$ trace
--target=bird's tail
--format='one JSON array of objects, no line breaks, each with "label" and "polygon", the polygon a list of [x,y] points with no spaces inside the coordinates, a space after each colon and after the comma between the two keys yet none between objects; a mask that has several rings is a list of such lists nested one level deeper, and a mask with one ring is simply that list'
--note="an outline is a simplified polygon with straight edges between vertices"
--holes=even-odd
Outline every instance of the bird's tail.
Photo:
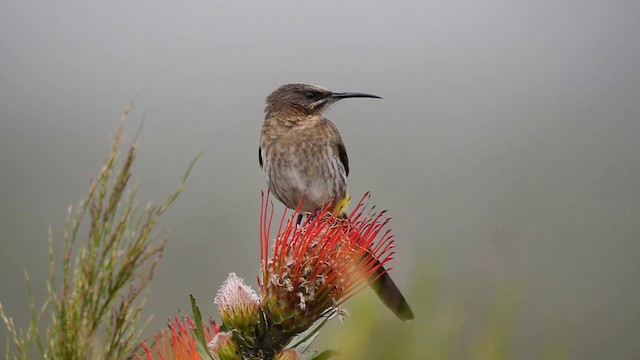
[{"label": "bird's tail", "polygon": [[371,287],[383,303],[400,319],[404,321],[408,321],[414,319],[414,315],[409,305],[403,295],[386,270],[378,260],[378,259],[369,252],[366,252],[364,262],[373,262],[376,271],[370,275]]},{"label": "bird's tail", "polygon": [[[414,319],[414,315],[412,310],[405,298],[386,270],[374,254],[367,250],[364,254],[361,263],[367,264],[366,268],[375,269],[369,276],[370,286],[383,303],[400,319],[404,321],[408,321]],[[337,213],[337,217],[347,219],[346,212],[346,207],[350,199],[348,194],[341,200],[336,202],[334,209]]]}]

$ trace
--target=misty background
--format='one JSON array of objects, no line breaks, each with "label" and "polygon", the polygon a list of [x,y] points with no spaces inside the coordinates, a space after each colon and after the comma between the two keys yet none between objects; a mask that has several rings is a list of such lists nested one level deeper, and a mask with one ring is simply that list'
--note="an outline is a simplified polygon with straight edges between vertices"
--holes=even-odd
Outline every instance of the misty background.
[{"label": "misty background", "polygon": [[[51,224],[57,244],[61,243],[67,208],[85,196],[91,176],[97,175],[123,107],[138,94],[126,128],[131,140],[144,119],[139,156],[133,171],[141,203],[160,202],[177,186],[189,162],[204,147],[184,192],[159,224],[173,234],[151,287],[146,314],[155,316],[147,333],[159,328],[180,310],[190,313],[188,293],[194,293],[205,316],[218,315],[212,299],[229,272],[236,272],[254,287],[259,266],[258,223],[261,190],[267,187],[256,159],[265,97],[279,85],[294,82],[314,83],[339,91],[362,91],[382,96],[384,100],[344,100],[326,114],[338,127],[347,146],[351,165],[350,192],[355,199],[370,190],[375,204],[391,213],[398,246],[392,276],[407,292],[419,322],[429,323],[420,293],[408,290],[420,286],[425,267],[437,272],[441,286],[439,301],[458,304],[470,327],[460,347],[484,321],[499,289],[507,282],[522,291],[511,341],[513,358],[534,359],[549,342],[562,342],[573,359],[631,359],[640,355],[640,281],[640,3],[636,1],[324,1],[307,2],[195,1],[115,1],[107,2],[3,0],[0,9],[0,301],[19,326],[26,327],[29,317],[23,271],[29,271],[38,304],[44,297],[48,273],[47,228]],[[371,316],[392,316],[381,304]],[[360,297],[375,296],[368,289]]]}]

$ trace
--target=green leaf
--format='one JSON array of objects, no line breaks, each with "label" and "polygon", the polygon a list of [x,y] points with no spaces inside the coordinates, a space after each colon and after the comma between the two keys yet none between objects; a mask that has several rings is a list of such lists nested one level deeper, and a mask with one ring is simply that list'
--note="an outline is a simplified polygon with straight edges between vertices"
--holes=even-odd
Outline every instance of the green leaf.
[{"label": "green leaf", "polygon": [[193,295],[189,294],[191,302],[192,311],[196,328],[194,331],[194,336],[197,342],[198,353],[202,356],[212,360],[213,358],[209,352],[207,342],[204,334],[204,330],[202,324],[202,318],[201,313],[196,303],[196,301]]},{"label": "green leaf", "polygon": [[334,318],[336,314],[335,311],[331,311],[326,315],[322,318],[318,320],[308,329],[302,333],[299,334],[290,342],[294,344],[288,347],[297,348],[300,352],[304,352],[311,344],[315,339],[319,333],[319,330],[330,320]]}]

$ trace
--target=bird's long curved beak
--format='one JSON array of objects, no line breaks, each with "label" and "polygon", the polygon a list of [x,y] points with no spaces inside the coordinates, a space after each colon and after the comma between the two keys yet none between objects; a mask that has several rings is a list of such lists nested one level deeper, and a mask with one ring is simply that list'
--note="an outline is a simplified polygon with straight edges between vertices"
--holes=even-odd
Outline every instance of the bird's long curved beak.
[{"label": "bird's long curved beak", "polygon": [[383,99],[379,96],[370,94],[354,92],[336,92],[329,96],[329,98],[337,99],[352,98],[374,98]]}]

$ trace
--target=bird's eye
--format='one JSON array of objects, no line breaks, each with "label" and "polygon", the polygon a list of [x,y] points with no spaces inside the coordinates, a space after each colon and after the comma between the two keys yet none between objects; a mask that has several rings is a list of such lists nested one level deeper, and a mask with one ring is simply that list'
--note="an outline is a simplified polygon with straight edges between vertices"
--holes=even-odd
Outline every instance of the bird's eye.
[{"label": "bird's eye", "polygon": [[310,100],[314,99],[315,98],[315,94],[313,92],[309,92],[305,94],[305,97]]}]

